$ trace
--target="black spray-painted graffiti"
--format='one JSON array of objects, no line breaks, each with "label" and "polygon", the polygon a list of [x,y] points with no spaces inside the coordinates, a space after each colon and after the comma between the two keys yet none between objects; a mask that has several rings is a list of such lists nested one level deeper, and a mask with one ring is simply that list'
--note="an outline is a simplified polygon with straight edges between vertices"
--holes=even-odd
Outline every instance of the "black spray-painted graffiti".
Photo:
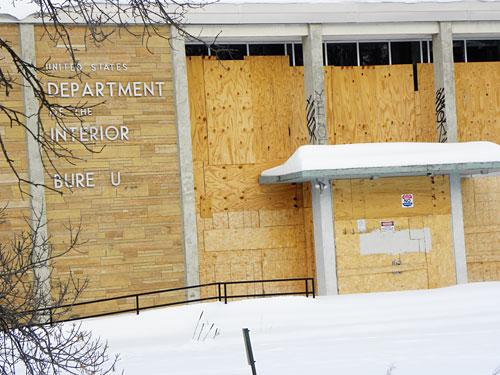
[{"label": "black spray-painted graffiti", "polygon": [[309,143],[312,144],[316,144],[317,142],[316,129],[317,124],[316,123],[316,115],[315,104],[314,100],[311,94],[308,99],[306,101],[306,112],[307,124]]},{"label": "black spray-painted graffiti", "polygon": [[314,96],[310,95],[306,101],[306,114],[309,144],[327,144],[327,133],[325,111],[324,94],[323,89],[321,92],[315,91]]},{"label": "black spray-painted graffiti", "polygon": [[442,143],[447,142],[447,127],[445,111],[445,99],[444,88],[439,88],[441,89],[436,90],[436,98],[435,102],[436,106],[436,115],[437,125],[438,141]]}]

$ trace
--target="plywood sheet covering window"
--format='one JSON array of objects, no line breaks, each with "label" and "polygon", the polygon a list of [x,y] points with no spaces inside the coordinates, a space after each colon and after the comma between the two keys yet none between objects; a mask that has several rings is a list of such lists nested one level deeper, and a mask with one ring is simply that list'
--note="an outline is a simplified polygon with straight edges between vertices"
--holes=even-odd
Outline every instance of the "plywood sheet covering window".
[{"label": "plywood sheet covering window", "polygon": [[[498,83],[500,76],[500,62],[481,62],[479,63],[455,63],[455,89],[457,116],[458,137],[460,142],[477,141],[488,141],[500,143],[500,87]],[[435,90],[432,64],[418,64],[418,76],[421,125],[419,129],[420,137],[427,142],[437,142],[435,107]]]},{"label": "plywood sheet covering window", "polygon": [[422,141],[417,125],[416,102],[413,80],[413,71],[411,65],[395,65],[391,66],[345,67],[325,66],[325,86],[327,101],[327,117],[329,144],[341,144],[375,142],[403,142]]},{"label": "plywood sheet covering window", "polygon": [[[431,288],[452,285],[455,281],[454,264],[451,231],[448,179],[442,175],[431,178],[425,177],[393,178],[374,180],[356,180],[334,181],[333,190],[338,277],[340,293],[351,293]],[[403,208],[401,202],[401,194],[413,193],[415,207]],[[394,222],[394,232],[382,234],[381,223],[385,221]],[[386,237],[397,236],[397,249],[391,249],[389,243],[379,243]],[[366,242],[362,237],[371,238]]]},{"label": "plywood sheet covering window", "polygon": [[290,91],[286,89],[289,84],[291,76],[291,72],[288,61],[285,56],[268,57],[260,56],[248,57],[252,81],[252,95],[254,127],[255,130],[257,151],[256,157],[258,162],[264,162],[269,160],[286,159],[289,155],[287,142],[289,139],[289,125],[291,120],[290,103],[291,98]]},{"label": "plywood sheet covering window", "polygon": [[459,141],[490,141],[500,144],[500,62],[482,62],[480,63],[456,63],[455,68],[456,90],[456,98],[458,129]]},{"label": "plywood sheet covering window", "polygon": [[[243,275],[243,264],[253,264],[245,268],[246,278],[273,274],[270,267],[264,267],[261,246],[302,249],[301,257],[307,261],[302,273],[314,276],[312,219],[309,184],[264,186],[258,184],[258,175],[264,170],[281,163],[300,146],[307,143],[307,129],[305,125],[303,67],[288,67],[286,57],[250,57],[242,61],[218,61],[191,56],[187,62],[190,85],[196,87],[190,95],[193,122],[193,145],[198,144],[194,150],[197,211],[200,224],[199,230],[201,275],[210,275],[206,281]],[[401,254],[397,257],[380,254],[361,256],[359,250],[338,262],[342,268],[339,285],[344,292],[442,286],[453,284],[455,279],[450,231],[450,209],[448,180],[441,176],[423,178],[335,181],[335,224],[357,230],[357,220],[397,220],[399,228],[431,231],[432,250],[417,255]],[[411,65],[362,67],[324,67],[329,142],[333,144],[400,141],[436,142],[436,133],[433,70],[432,64],[417,64],[417,91]],[[459,132],[461,140],[476,140],[464,134],[472,132],[463,121],[476,121],[480,129],[478,139],[495,141],[499,102],[498,85],[494,85],[498,63],[486,63],[483,68],[476,68],[475,64],[456,65]],[[304,235],[304,240],[292,243],[284,228],[279,228],[281,219],[275,218],[275,224],[261,228],[262,210],[300,212],[301,224],[295,224]],[[410,209],[402,209],[400,197],[402,193],[414,193],[415,206]],[[337,232],[337,236],[348,236],[340,244],[359,244],[358,234]],[[393,274],[392,261],[403,261],[405,272]],[[286,266],[276,264],[276,275],[296,266],[291,262]],[[239,263],[236,271],[216,265]],[[477,236],[467,236],[467,243],[477,243]],[[254,235],[263,239],[261,244],[247,237]],[[471,76],[472,68],[478,83],[465,79]],[[369,286],[355,287],[364,283]]]},{"label": "plywood sheet covering window", "polygon": [[306,123],[305,88],[304,90],[304,74],[303,67],[299,67],[291,67],[290,81],[289,81],[286,89],[289,93],[290,97],[290,106],[288,109],[290,113],[289,135],[290,139],[289,148],[289,156],[300,146],[308,144],[308,133]]},{"label": "plywood sheet covering window", "polygon": [[[312,223],[312,214],[303,208],[302,185],[259,185],[258,180],[261,171],[283,163],[298,145],[307,143],[307,131],[305,124],[303,73],[300,69],[290,67],[287,56],[261,57],[256,56],[240,61],[219,61],[197,57],[187,58],[190,87],[190,105],[195,123],[192,131],[199,250],[200,282],[271,279],[313,276],[313,257],[311,241],[307,240],[305,220]],[[231,287],[229,292],[234,294],[303,290],[303,283],[287,286],[274,284],[240,285]],[[207,157],[204,153],[203,134],[207,134]],[[202,290],[204,296],[217,291]]]},{"label": "plywood sheet covering window", "polygon": [[500,280],[500,177],[484,177],[480,178],[472,178],[462,179],[462,195],[464,214],[464,221],[467,259],[468,275],[469,281],[496,281]]},{"label": "plywood sheet covering window", "polygon": [[438,139],[436,127],[437,129],[436,121],[434,80],[433,65],[428,63],[426,64],[417,64],[418,84],[419,91],[418,92],[418,118],[419,120],[417,130],[417,137],[418,141],[427,142],[437,142]]},{"label": "plywood sheet covering window", "polygon": [[187,57],[187,62],[188,87],[190,98],[190,119],[192,138],[193,162],[208,162],[208,142],[206,109],[204,73],[204,64],[202,58],[192,57]]},{"label": "plywood sheet covering window", "polygon": [[[0,244],[7,246],[15,234],[28,228],[24,218],[29,218],[29,205],[28,194],[29,188],[26,184],[18,185],[18,179],[6,160],[2,151],[0,151],[0,209],[5,209],[5,222],[0,224]],[[11,126],[9,118],[5,113],[0,112],[0,137],[16,171],[21,178],[27,178],[26,151],[25,131],[23,127],[16,125]],[[3,89],[0,93],[0,101],[3,106],[22,112],[23,108],[21,85],[21,78],[5,49],[0,49],[1,66],[3,74],[15,80],[8,96]],[[18,25],[0,25],[0,32],[3,39],[8,41],[15,52],[19,54]]]},{"label": "plywood sheet covering window", "polygon": [[209,160],[212,165],[254,163],[256,162],[255,133],[253,115],[252,85],[250,64],[245,61],[239,61],[235,60],[227,63],[214,60],[205,60],[205,95],[207,112],[208,144]]},{"label": "plywood sheet covering window", "polygon": [[[71,253],[57,261],[54,282],[72,272],[76,277],[90,279],[83,299],[93,299],[184,286],[184,274],[177,152],[170,50],[168,40],[157,36],[150,38],[146,46],[141,39],[126,33],[114,33],[101,49],[91,45],[84,48],[84,28],[70,28],[73,46],[78,46],[76,56],[87,76],[82,76],[82,81],[70,80],[71,71],[57,66],[57,75],[62,78],[43,79],[45,84],[50,81],[58,85],[68,82],[77,82],[81,88],[87,83],[93,90],[100,82],[104,84],[103,95],[83,95],[82,88],[72,96],[56,98],[60,104],[80,104],[87,108],[94,105],[92,113],[82,116],[84,127],[98,129],[96,142],[83,142],[97,152],[89,152],[80,144],[69,137],[60,141],[80,158],[72,164],[56,159],[57,174],[66,174],[71,182],[71,174],[92,174],[91,187],[74,185],[72,189],[61,187],[62,195],[46,191],[48,230],[59,251],[68,240],[68,224],[82,227],[80,252]],[[43,28],[35,27],[36,52],[38,64],[70,64],[69,58],[63,50],[43,36]],[[67,125],[76,128],[75,135],[82,131],[80,122],[70,118]],[[109,138],[99,139],[100,130],[110,129]],[[118,94],[118,84],[130,87],[130,91]],[[116,131],[126,131],[125,137],[114,138]],[[115,82],[112,96],[106,82]],[[52,176],[46,175],[46,183],[53,186]],[[169,29],[165,27],[158,30],[166,37]],[[52,124],[48,114],[43,114],[47,124]],[[144,88],[143,83],[147,84],[152,93]],[[118,171],[121,179],[118,185]]]}]

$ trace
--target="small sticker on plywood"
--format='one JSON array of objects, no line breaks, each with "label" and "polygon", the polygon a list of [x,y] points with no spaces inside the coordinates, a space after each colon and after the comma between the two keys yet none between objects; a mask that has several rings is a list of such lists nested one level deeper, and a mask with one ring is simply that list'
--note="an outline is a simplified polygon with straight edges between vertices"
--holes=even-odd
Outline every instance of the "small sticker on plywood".
[{"label": "small sticker on plywood", "polygon": [[357,226],[358,232],[365,232],[366,230],[366,223],[365,219],[358,219],[357,222]]},{"label": "small sticker on plywood", "polygon": [[403,194],[401,195],[401,199],[402,207],[405,208],[409,208],[414,206],[413,194]]},{"label": "small sticker on plywood", "polygon": [[394,225],[394,221],[382,221],[381,224],[381,232],[394,232],[395,228]]}]

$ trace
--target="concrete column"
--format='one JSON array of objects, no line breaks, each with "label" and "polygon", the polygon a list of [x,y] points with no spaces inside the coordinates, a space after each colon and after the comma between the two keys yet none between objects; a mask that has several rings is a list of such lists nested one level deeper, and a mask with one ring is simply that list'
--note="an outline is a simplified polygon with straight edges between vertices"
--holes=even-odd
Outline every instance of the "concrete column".
[{"label": "concrete column", "polygon": [[334,295],[338,294],[336,266],[336,255],[334,229],[334,220],[333,201],[331,187],[331,182],[327,180],[322,180],[315,182],[311,182],[312,205],[313,215],[316,272],[318,295]]},{"label": "concrete column", "polygon": [[453,48],[452,29],[451,22],[439,22],[439,34],[433,35],[433,57],[435,97],[437,129],[438,142],[458,142],[457,127],[457,120],[455,94],[454,63],[453,60]]},{"label": "concrete column", "polygon": [[309,25],[309,35],[303,37],[304,80],[305,85],[307,128],[308,130],[309,144],[328,145],[328,139],[326,121],[326,106],[325,101],[324,78],[323,56],[322,35],[322,26],[318,24]]},{"label": "concrete column", "polygon": [[[311,183],[312,204],[313,216],[317,287],[319,295],[334,295],[338,293],[337,283],[334,226],[333,211],[333,202],[330,181],[325,180]],[[310,32],[303,39],[304,76],[306,103],[306,113],[309,145],[328,145],[328,139],[326,120],[326,113],[323,56],[322,33],[322,26],[318,24],[312,24],[308,26]]]},{"label": "concrete column", "polygon": [[[27,166],[28,178],[31,182],[29,186],[30,214],[30,223],[33,236],[33,261],[35,265],[34,272],[35,294],[40,308],[50,307],[50,269],[48,261],[49,253],[47,245],[47,226],[44,183],[44,171],[42,161],[42,156],[40,144],[32,134],[38,135],[39,131],[38,124],[38,113],[39,105],[32,89],[24,78],[22,82],[23,108],[25,116],[24,122],[26,129],[25,135],[26,139]],[[19,24],[20,53],[21,57],[25,62],[36,64],[34,34],[34,27],[30,24]],[[40,322],[45,322],[48,317],[43,315],[39,317]]]},{"label": "concrete column", "polygon": [[[453,142],[458,142],[457,120],[455,90],[453,51],[453,39],[451,22],[439,22],[439,34],[433,35],[433,51],[435,91],[435,97],[437,129],[437,140],[442,143]],[[451,220],[452,222],[452,233],[454,252],[456,276],[457,284],[468,282],[467,271],[462,202],[460,177],[458,174],[450,175]]]},{"label": "concrete column", "polygon": [[[185,47],[184,39],[175,27],[170,27],[173,80],[174,92],[176,125],[180,183],[181,191],[181,206],[183,237],[184,266],[185,282],[185,286],[199,285],[199,272],[196,216],[194,184],[190,118],[188,88]],[[197,288],[187,290],[186,295],[188,300],[200,299],[200,290]]]},{"label": "concrete column", "polygon": [[461,179],[459,174],[452,174],[449,176],[450,188],[451,214],[453,246],[455,263],[456,279],[457,284],[462,284],[468,282],[466,254],[464,231],[463,212],[461,186]]}]

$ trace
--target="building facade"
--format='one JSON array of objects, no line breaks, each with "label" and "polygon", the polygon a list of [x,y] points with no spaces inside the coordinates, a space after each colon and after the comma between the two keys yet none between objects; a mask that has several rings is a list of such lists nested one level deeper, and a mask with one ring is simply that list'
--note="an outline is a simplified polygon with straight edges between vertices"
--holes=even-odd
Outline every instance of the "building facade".
[{"label": "building facade", "polygon": [[[500,143],[500,6],[498,2],[408,3],[213,4],[188,13],[185,28],[197,41],[164,27],[162,36],[151,37],[146,46],[131,34],[114,34],[107,46],[98,48],[85,44],[83,27],[73,26],[71,30],[79,66],[72,66],[64,49],[44,36],[43,27],[29,17],[17,23],[4,16],[0,29],[21,53],[32,53],[37,63],[54,72],[54,76],[42,78],[46,89],[61,104],[79,105],[83,121],[56,129],[50,113],[41,113],[51,139],[72,151],[79,158],[72,163],[60,157],[43,177],[46,185],[62,191],[62,195],[45,188],[34,198],[21,195],[16,179],[3,159],[0,163],[0,198],[7,205],[8,222],[0,227],[1,242],[7,241],[13,231],[26,227],[22,217],[37,209],[47,217],[47,231],[58,252],[68,243],[68,225],[82,225],[80,252],[68,253],[56,261],[53,284],[70,273],[90,281],[82,299],[88,300],[210,282],[320,276],[316,267],[311,184],[259,185],[260,173],[285,161],[300,145],[387,142],[460,142],[482,140]],[[332,183],[337,293],[347,293],[434,288],[470,281],[500,280],[500,177],[461,178],[459,206],[450,189],[450,177],[439,176],[343,180]],[[2,119],[0,131],[23,174],[34,177],[32,161],[40,158],[22,129],[12,128]],[[383,222],[392,223],[394,235],[400,238],[395,249],[380,243],[376,236]],[[21,110],[30,107],[26,92],[20,88],[3,101]],[[234,292],[273,292],[277,286],[236,286]],[[403,194],[412,194],[412,207],[401,206]],[[190,291],[189,298],[211,294],[212,290]],[[456,207],[460,207],[462,230],[451,220],[457,217]],[[71,78],[78,69],[86,74],[80,79]],[[164,300],[156,296],[148,303],[157,304]],[[219,59],[213,55],[221,46]]]}]

